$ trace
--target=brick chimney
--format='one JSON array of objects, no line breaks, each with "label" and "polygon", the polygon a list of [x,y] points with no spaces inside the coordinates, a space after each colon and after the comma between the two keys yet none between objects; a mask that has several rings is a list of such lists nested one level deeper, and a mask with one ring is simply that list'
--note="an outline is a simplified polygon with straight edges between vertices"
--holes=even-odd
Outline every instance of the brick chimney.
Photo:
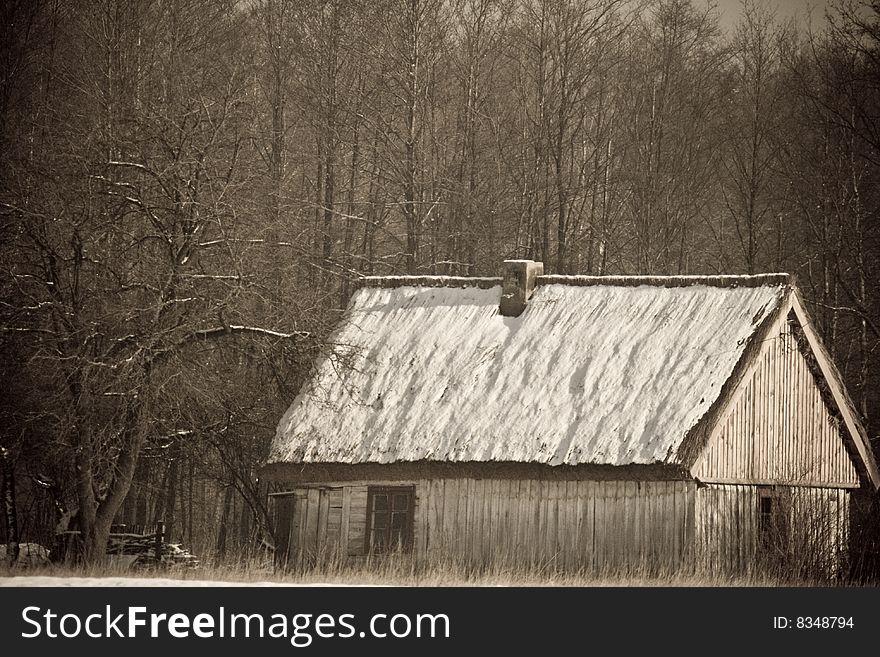
[{"label": "brick chimney", "polygon": [[516,317],[522,313],[535,287],[537,275],[543,275],[543,263],[530,260],[504,260],[503,265],[503,273],[502,294],[499,309],[500,314],[505,316]]}]

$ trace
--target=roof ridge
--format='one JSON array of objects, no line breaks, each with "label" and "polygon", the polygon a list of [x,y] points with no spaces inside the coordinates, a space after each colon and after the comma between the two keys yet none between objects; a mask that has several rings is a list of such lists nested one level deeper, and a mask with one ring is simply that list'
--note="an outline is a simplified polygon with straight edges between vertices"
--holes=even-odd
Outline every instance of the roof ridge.
[{"label": "roof ridge", "polygon": [[560,284],[575,286],[595,286],[599,285],[622,286],[637,286],[644,285],[662,287],[683,287],[695,285],[702,285],[716,287],[759,287],[767,285],[793,285],[793,277],[787,273],[763,273],[750,275],[619,275],[603,276],[581,275],[542,275],[537,277],[536,285]]},{"label": "roof ridge", "polygon": [[409,275],[394,275],[392,276],[362,276],[359,280],[362,287],[389,288],[410,286],[417,287],[476,287],[485,289],[501,285],[502,277],[475,277],[453,276]]},{"label": "roof ridge", "polygon": [[[536,285],[559,284],[573,286],[630,286],[683,287],[697,285],[717,287],[759,287],[767,285],[790,285],[794,283],[794,278],[790,273],[778,272],[747,275],[571,275],[546,274],[537,276]],[[413,287],[476,287],[485,289],[500,285],[503,279],[499,277],[482,277],[431,275],[401,275],[379,276],[361,276],[359,280],[362,287],[389,288],[412,286]]]}]

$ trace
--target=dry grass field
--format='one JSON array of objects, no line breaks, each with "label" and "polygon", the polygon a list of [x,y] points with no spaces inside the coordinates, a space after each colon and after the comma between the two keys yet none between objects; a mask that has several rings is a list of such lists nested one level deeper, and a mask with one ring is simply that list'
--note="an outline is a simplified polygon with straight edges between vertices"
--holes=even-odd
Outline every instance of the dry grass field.
[{"label": "dry grass field", "polygon": [[506,569],[471,571],[455,565],[419,569],[392,563],[365,564],[355,567],[322,567],[300,572],[275,572],[269,567],[254,565],[226,566],[220,565],[188,570],[131,570],[109,567],[79,568],[61,565],[52,565],[22,569],[0,568],[0,586],[23,585],[45,585],[182,586],[219,585],[223,584],[309,586],[319,585],[342,586],[486,586],[593,587],[597,586],[628,587],[684,587],[845,586],[853,584],[842,579],[810,579],[783,573],[747,573],[743,574],[638,572],[568,573],[557,571],[521,571]]}]

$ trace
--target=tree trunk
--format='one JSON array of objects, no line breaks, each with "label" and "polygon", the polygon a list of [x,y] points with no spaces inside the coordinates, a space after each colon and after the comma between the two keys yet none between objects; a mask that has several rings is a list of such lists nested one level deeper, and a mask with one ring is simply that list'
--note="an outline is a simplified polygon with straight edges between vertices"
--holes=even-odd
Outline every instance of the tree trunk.
[{"label": "tree trunk", "polygon": [[7,562],[10,567],[17,562],[19,552],[19,541],[17,515],[15,496],[15,485],[13,469],[7,449],[0,447],[0,492],[2,492],[4,514],[6,534],[6,552]]},{"label": "tree trunk", "polygon": [[168,480],[168,485],[165,504],[165,525],[166,529],[165,533],[167,542],[171,542],[173,538],[174,534],[175,512],[177,500],[178,462],[178,457],[174,457],[169,465]]},{"label": "tree trunk", "polygon": [[[193,496],[194,488],[193,484],[194,474],[194,466],[191,458],[189,459],[188,478],[187,484],[188,486],[186,524],[186,533],[187,543],[191,545],[193,542]],[[200,506],[204,509],[204,504]]]},{"label": "tree trunk", "polygon": [[224,493],[223,505],[218,533],[216,550],[218,558],[223,559],[226,555],[226,548],[228,528],[228,520],[231,510],[233,495],[233,490],[232,486],[227,486]]},{"label": "tree trunk", "polygon": [[143,406],[139,403],[135,403],[130,406],[126,415],[124,442],[115,463],[115,474],[102,499],[96,499],[94,488],[93,454],[90,437],[85,435],[77,452],[76,461],[80,476],[77,482],[77,498],[79,505],[79,519],[83,550],[81,555],[83,563],[90,565],[100,564],[104,560],[111,527],[117,512],[130,488],[145,435],[143,424]]},{"label": "tree trunk", "polygon": [[83,563],[87,565],[98,565],[102,563],[106,555],[106,549],[109,538],[112,516],[109,521],[97,520],[94,522],[82,527],[81,533],[82,543],[82,553],[81,558]]},{"label": "tree trunk", "polygon": [[253,512],[247,504],[242,505],[239,527],[240,558],[245,561],[250,557],[251,539],[252,535],[251,526],[251,519]]}]

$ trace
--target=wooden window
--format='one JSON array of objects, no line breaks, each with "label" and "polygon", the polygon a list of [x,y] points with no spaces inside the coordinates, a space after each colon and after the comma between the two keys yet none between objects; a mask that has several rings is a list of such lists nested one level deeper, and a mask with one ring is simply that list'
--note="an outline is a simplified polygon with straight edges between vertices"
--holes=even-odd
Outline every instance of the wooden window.
[{"label": "wooden window", "polygon": [[366,549],[368,553],[383,554],[394,552],[412,552],[414,511],[414,486],[399,486],[397,487],[368,487],[366,538]]}]

